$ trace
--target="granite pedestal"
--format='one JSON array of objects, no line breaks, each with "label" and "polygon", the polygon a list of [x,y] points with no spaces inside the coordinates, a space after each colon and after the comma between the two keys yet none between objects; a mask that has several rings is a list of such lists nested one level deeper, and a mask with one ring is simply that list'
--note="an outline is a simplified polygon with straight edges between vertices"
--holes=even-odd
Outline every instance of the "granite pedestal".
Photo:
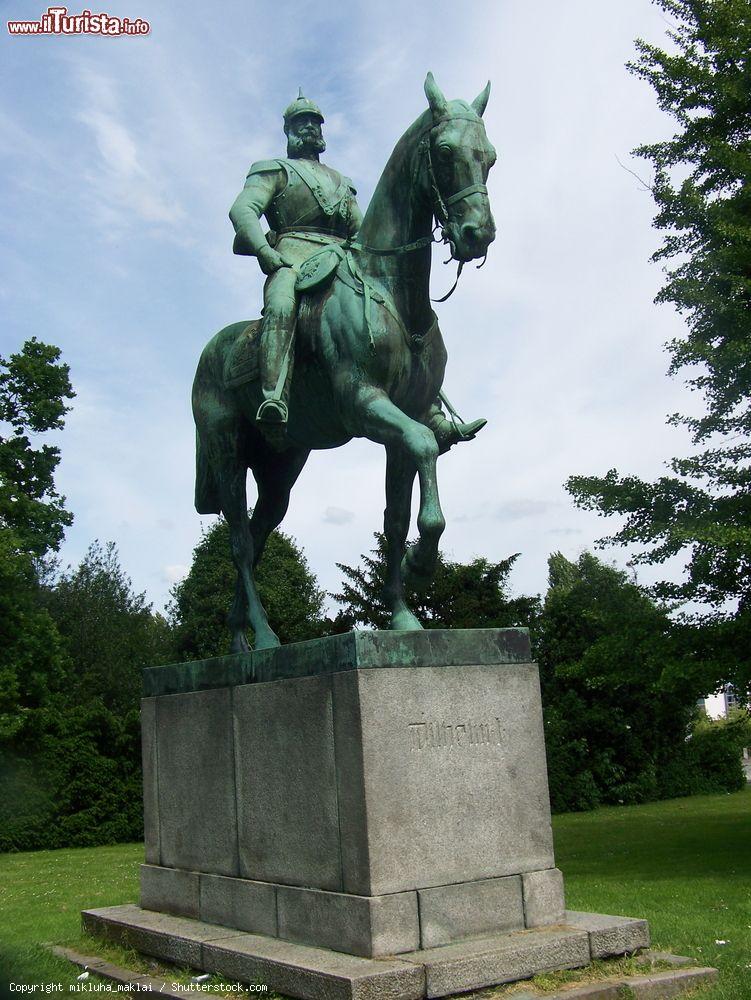
[{"label": "granite pedestal", "polygon": [[[151,910],[245,939],[245,951],[260,940],[297,945],[370,960],[400,955],[412,978],[416,962],[423,971],[417,997],[474,988],[483,976],[458,971],[479,965],[498,983],[497,962],[468,958],[483,940],[497,953],[504,935],[528,942],[519,976],[588,962],[592,951],[587,925],[565,926],[563,879],[554,862],[538,673],[531,660],[526,629],[354,633],[258,652],[145,670],[142,709],[146,860],[141,872],[141,905],[133,927]],[[627,921],[640,932],[623,943],[623,952],[649,943],[644,921]],[[436,952],[442,952],[441,975],[428,987],[427,968]],[[100,911],[88,926],[111,931]],[[225,961],[240,976],[243,959]],[[197,950],[204,967],[212,949]],[[296,985],[294,996],[315,995]]]}]

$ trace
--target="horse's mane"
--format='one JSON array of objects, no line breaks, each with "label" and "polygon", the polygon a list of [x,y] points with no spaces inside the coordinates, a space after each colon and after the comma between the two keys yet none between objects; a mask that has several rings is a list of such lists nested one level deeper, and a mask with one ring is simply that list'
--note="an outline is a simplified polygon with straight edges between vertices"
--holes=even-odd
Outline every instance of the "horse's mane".
[{"label": "horse's mane", "polygon": [[[381,213],[384,207],[383,202],[386,188],[392,186],[394,177],[400,177],[403,183],[411,182],[412,161],[419,138],[432,124],[432,111],[427,107],[406,130],[397,142],[382,172],[364,216],[361,230],[367,231],[378,220],[373,218],[374,213]],[[474,109],[464,100],[453,100],[448,102],[449,112],[475,114]]]},{"label": "horse's mane", "polygon": [[414,153],[417,137],[429,124],[431,117],[430,108],[423,111],[398,140],[380,176],[363,219],[362,228],[366,230],[374,222],[373,213],[383,211],[383,199],[386,187],[391,185],[394,175],[400,175],[404,172],[405,168],[410,166],[409,161]]}]

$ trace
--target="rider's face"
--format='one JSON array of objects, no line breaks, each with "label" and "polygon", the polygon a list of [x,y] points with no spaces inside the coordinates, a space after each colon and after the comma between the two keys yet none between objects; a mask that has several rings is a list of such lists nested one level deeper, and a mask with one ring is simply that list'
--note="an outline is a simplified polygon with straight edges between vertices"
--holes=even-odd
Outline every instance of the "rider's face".
[{"label": "rider's face", "polygon": [[313,114],[307,113],[298,115],[292,120],[291,128],[298,136],[308,135],[321,137],[321,125],[319,119]]},{"label": "rider's face", "polygon": [[290,123],[288,133],[288,144],[289,154],[293,156],[300,156],[312,153],[318,154],[325,150],[325,143],[323,139],[320,120],[313,114],[306,113],[295,116]]}]

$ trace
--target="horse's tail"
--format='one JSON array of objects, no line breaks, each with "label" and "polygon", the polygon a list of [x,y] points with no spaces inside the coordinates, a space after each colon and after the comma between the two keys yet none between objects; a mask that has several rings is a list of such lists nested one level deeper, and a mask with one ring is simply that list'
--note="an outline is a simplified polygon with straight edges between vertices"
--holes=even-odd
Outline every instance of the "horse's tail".
[{"label": "horse's tail", "polygon": [[199,514],[221,514],[221,509],[219,489],[216,475],[210,464],[198,430],[196,430],[196,468],[195,491],[195,508]]}]

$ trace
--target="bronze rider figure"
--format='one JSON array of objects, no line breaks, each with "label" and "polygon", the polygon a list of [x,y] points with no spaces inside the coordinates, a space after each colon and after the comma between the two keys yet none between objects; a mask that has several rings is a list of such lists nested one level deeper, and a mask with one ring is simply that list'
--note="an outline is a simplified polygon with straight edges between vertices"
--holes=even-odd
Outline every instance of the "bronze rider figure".
[{"label": "bronze rider figure", "polygon": [[[264,305],[258,356],[263,398],[255,419],[274,441],[284,429],[288,416],[286,393],[294,351],[294,336],[298,298],[295,288],[299,266],[325,244],[346,242],[355,236],[363,219],[352,180],[319,161],[326,147],[321,127],[325,119],[318,106],[300,92],[284,113],[284,130],[287,137],[287,157],[252,163],[244,186],[229,212],[236,232],[233,249],[236,254],[255,256],[265,276]],[[443,453],[460,440],[470,440],[484,424],[484,419],[466,424],[447,419],[437,399],[427,418]],[[264,215],[270,228],[265,234],[259,221]]]}]

